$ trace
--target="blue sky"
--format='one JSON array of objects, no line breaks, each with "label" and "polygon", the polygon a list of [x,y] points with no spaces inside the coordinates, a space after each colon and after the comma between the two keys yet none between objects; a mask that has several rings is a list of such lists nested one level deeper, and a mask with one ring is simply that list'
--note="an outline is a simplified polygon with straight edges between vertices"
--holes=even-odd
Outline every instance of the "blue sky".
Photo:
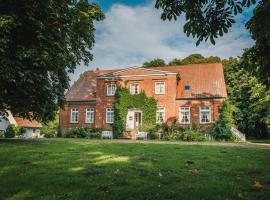
[{"label": "blue sky", "polygon": [[79,75],[85,71],[98,68],[103,69],[114,69],[125,68],[135,66],[140,66],[144,62],[156,58],[161,58],[168,62],[174,58],[183,58],[193,53],[199,53],[205,56],[218,56],[224,58],[240,56],[245,48],[252,46],[253,42],[244,24],[249,19],[252,14],[252,7],[236,17],[236,23],[225,36],[217,39],[215,46],[209,43],[203,43],[196,47],[196,39],[186,36],[183,32],[184,18],[182,17],[175,21],[162,21],[160,18],[160,11],[154,8],[154,0],[95,0],[93,1],[99,3],[106,16],[104,21],[95,23],[96,31],[95,36],[96,42],[92,52],[94,56],[94,60],[87,66],[82,65],[77,67],[75,73],[71,75],[71,83],[78,79]]}]

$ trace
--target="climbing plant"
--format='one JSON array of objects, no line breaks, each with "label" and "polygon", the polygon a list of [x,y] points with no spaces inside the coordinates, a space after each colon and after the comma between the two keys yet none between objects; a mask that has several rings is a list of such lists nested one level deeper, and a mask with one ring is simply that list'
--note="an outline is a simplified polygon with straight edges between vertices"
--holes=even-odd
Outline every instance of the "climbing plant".
[{"label": "climbing plant", "polygon": [[134,108],[141,109],[143,118],[141,122],[145,125],[154,125],[156,121],[156,113],[157,105],[156,100],[152,97],[147,97],[145,93],[146,92],[140,92],[142,93],[132,95],[127,88],[123,88],[121,87],[116,90],[114,105],[115,113],[115,114],[113,126],[113,132],[115,137],[117,137],[123,134],[125,127],[126,122],[126,118],[128,111],[128,109]]}]

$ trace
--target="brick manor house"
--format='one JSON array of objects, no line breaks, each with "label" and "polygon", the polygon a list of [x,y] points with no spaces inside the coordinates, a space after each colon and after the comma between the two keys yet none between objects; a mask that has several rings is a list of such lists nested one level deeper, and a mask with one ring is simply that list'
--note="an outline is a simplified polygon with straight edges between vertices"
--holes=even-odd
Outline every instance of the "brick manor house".
[{"label": "brick manor house", "polygon": [[[66,129],[78,127],[92,127],[101,128],[105,130],[111,130],[114,119],[114,112],[113,105],[116,88],[120,86],[129,88],[131,94],[137,94],[144,90],[147,96],[153,96],[157,101],[156,123],[169,122],[176,118],[180,124],[187,125],[197,124],[207,131],[209,126],[217,120],[219,107],[223,105],[223,101],[226,99],[227,95],[222,63],[212,63],[210,64],[196,64],[173,66],[169,66],[150,68],[143,68],[135,67],[118,70],[104,70],[88,71],[82,74],[66,94],[67,103],[65,109],[60,111],[60,129]],[[142,111],[136,108],[132,108],[128,110],[126,121],[126,129],[130,130],[135,129],[143,123],[143,118]]]}]

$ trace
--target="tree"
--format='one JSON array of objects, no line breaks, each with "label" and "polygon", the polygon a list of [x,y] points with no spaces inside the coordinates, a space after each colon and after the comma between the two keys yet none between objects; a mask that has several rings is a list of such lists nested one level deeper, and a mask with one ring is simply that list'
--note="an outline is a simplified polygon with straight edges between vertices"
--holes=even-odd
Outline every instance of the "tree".
[{"label": "tree", "polygon": [[223,61],[224,68],[224,72],[228,95],[231,102],[237,109],[234,115],[234,118],[239,129],[243,132],[247,134],[247,137],[265,138],[270,136],[270,106],[270,91],[265,85],[261,83],[257,77],[253,76],[250,72],[245,69],[245,61],[243,57],[239,59],[232,58]]},{"label": "tree", "polygon": [[165,20],[169,20],[176,19],[183,14],[185,14],[186,22],[184,26],[184,31],[188,36],[192,35],[194,37],[198,38],[196,45],[197,45],[204,40],[206,41],[210,38],[211,43],[215,45],[215,39],[219,36],[223,36],[232,26],[235,22],[234,18],[237,14],[242,13],[243,9],[249,8],[251,4],[255,4],[257,0],[199,0],[195,1],[185,0],[156,0],[155,8],[162,10],[161,19]]},{"label": "tree", "polygon": [[36,119],[46,121],[52,120],[59,109],[59,106],[63,107],[65,102],[64,93],[69,86],[69,79],[68,74],[73,72],[76,66],[82,62],[88,64],[92,59],[91,49],[94,43],[94,29],[93,21],[98,21],[103,19],[104,15],[97,4],[90,3],[86,0],[61,0],[53,1],[45,0],[41,1],[31,0],[23,0],[17,1],[11,0],[7,0],[0,3],[0,89],[0,114],[4,114],[6,110],[10,110],[13,114],[32,119]]},{"label": "tree", "polygon": [[231,140],[233,139],[231,131],[231,128],[235,126],[235,121],[233,117],[233,114],[235,109],[233,105],[227,100],[226,102],[225,100],[223,107],[221,107],[219,111],[220,113],[219,118],[215,124],[212,130],[212,134],[215,139],[218,140]]},{"label": "tree", "polygon": [[148,62],[143,63],[143,66],[141,67],[148,68],[155,67],[166,66],[166,64],[164,60],[162,59],[157,58],[157,59],[152,60]]},{"label": "tree", "polygon": [[156,0],[155,8],[162,10],[161,19],[166,20],[176,19],[183,14],[185,14],[186,22],[184,26],[184,31],[187,36],[191,36],[198,39],[195,45],[199,45],[204,40],[206,41],[210,39],[211,44],[215,44],[215,39],[224,35],[232,26],[235,22],[234,18],[245,9],[258,2],[254,10],[254,14],[250,20],[246,24],[246,26],[255,41],[255,45],[244,53],[245,58],[251,59],[248,62],[252,61],[252,65],[247,65],[246,68],[254,75],[258,78],[269,88],[270,86],[270,15],[270,0],[262,0],[258,1],[254,0],[199,0],[195,1],[185,0]]},{"label": "tree", "polygon": [[174,65],[179,65],[192,64],[209,63],[217,63],[221,62],[221,59],[219,57],[215,56],[205,57],[200,54],[192,54],[190,55],[185,58],[181,60],[182,59],[178,59],[176,58],[172,60],[172,61],[168,63],[169,66]]}]

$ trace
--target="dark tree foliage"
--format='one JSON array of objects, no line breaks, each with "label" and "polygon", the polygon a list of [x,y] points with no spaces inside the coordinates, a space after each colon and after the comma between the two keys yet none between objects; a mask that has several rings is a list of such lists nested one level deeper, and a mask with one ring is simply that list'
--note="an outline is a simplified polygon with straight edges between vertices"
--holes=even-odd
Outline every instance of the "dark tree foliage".
[{"label": "dark tree foliage", "polygon": [[185,16],[186,22],[184,26],[184,31],[188,36],[192,35],[194,37],[198,38],[196,45],[197,45],[204,40],[206,41],[210,38],[211,43],[215,45],[215,39],[220,36],[222,36],[227,33],[229,28],[235,23],[234,17],[252,4],[256,4],[256,0],[193,0],[195,1],[187,0],[156,0],[155,8],[162,10],[161,19],[166,20],[176,20],[180,15],[184,14]]},{"label": "dark tree foliage", "polygon": [[255,41],[255,45],[251,48],[245,51],[243,55],[243,60],[247,62],[245,62],[245,67],[254,75],[260,78],[261,81],[269,87],[270,87],[270,0],[265,0],[260,2],[254,10],[254,14],[246,25],[248,29],[252,35],[252,37]]},{"label": "dark tree foliage", "polygon": [[227,60],[223,60],[224,72],[228,95],[231,103],[236,107],[234,118],[237,126],[242,132],[246,133],[248,138],[265,138],[270,136],[270,90],[263,84],[256,77],[251,75],[250,72],[245,69],[245,61],[243,57],[239,59],[231,58]]},{"label": "dark tree foliage", "polygon": [[94,42],[94,29],[93,20],[102,20],[104,15],[97,4],[88,3],[88,0],[59,0],[55,1],[45,0],[1,0],[0,3],[0,106],[0,112],[3,114],[8,109],[14,114],[29,118],[33,118],[45,121],[53,119],[57,110],[64,105],[64,93],[69,85],[69,80],[68,73],[73,72],[76,65],[82,62],[86,64],[93,59],[91,52]]},{"label": "dark tree foliage", "polygon": [[221,59],[219,57],[215,56],[205,57],[200,54],[192,54],[181,60],[176,58],[172,60],[172,61],[168,63],[169,66],[176,65],[195,64],[206,63],[220,63],[221,61]]},{"label": "dark tree foliage", "polygon": [[148,62],[143,63],[143,66],[141,67],[148,68],[155,67],[166,66],[166,64],[164,60],[162,59],[157,58],[157,59],[152,60]]}]

